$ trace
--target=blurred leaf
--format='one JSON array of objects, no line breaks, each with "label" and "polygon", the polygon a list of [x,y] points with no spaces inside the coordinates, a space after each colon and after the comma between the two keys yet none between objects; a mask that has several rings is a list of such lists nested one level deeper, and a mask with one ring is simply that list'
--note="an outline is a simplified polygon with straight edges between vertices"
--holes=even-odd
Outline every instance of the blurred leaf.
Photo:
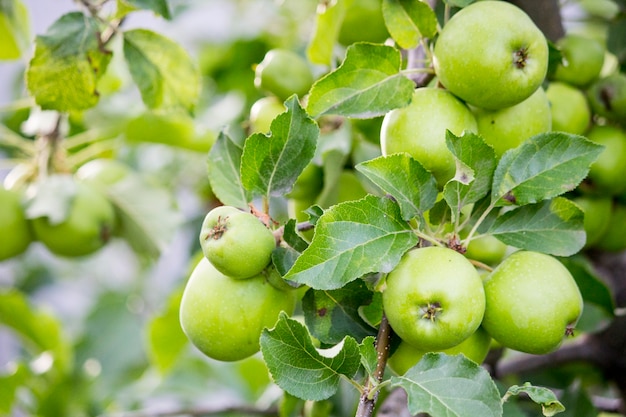
[{"label": "blurred leaf", "polygon": [[53,367],[63,373],[69,371],[72,365],[73,354],[69,342],[65,340],[61,323],[54,317],[40,310],[34,308],[23,294],[13,289],[0,291],[0,323],[14,331],[19,338],[24,342],[24,346],[35,356],[46,352],[52,355]]},{"label": "blurred leaf", "polygon": [[72,12],[62,16],[50,26],[45,35],[36,36],[35,51],[26,72],[26,83],[29,91],[41,108],[61,111],[84,110],[95,106],[100,98],[96,89],[97,81],[105,72],[112,55],[99,44],[100,28],[95,19],[80,12]]},{"label": "blurred leaf", "polygon": [[333,2],[325,2],[318,5],[314,29],[307,50],[307,57],[312,63],[329,66],[332,62],[334,47],[347,9],[352,4],[353,0],[337,0]]},{"label": "blurred leaf", "polygon": [[461,7],[459,8],[465,7],[471,4],[477,0],[444,0],[445,3],[453,7]]},{"label": "blurred leaf", "polygon": [[225,133],[221,132],[211,149],[208,156],[208,178],[212,189],[214,193],[221,202],[226,205],[230,205],[242,209],[248,209],[248,203],[253,199],[251,193],[245,190],[241,184],[240,173],[241,160],[243,149]]},{"label": "blurred leaf", "polygon": [[14,401],[19,387],[24,385],[29,376],[29,372],[25,365],[20,363],[15,365],[15,368],[6,373],[0,374],[0,412],[3,415],[10,416]]},{"label": "blurred leaf", "polygon": [[422,216],[425,211],[429,210],[434,206],[438,192],[436,180],[432,174],[428,171],[416,160],[407,154],[392,154],[394,155],[382,156],[359,164],[355,168],[386,193],[392,196],[399,205],[404,220],[409,220],[417,216]]},{"label": "blurred leaf", "polygon": [[171,19],[171,16],[167,1],[168,0],[118,0],[118,9],[120,9],[120,3],[123,4],[123,9],[127,11],[134,9],[141,9],[150,10],[155,13],[169,20]]},{"label": "blurred leaf", "polygon": [[494,150],[478,135],[468,132],[459,137],[447,130],[446,135],[446,141],[448,148],[456,158],[456,176],[444,186],[444,198],[450,207],[455,218],[460,216],[462,207],[474,203],[485,197],[489,192],[497,162]]},{"label": "blurred leaf", "polygon": [[180,303],[184,288],[181,288],[170,295],[167,305],[163,312],[153,318],[147,325],[147,351],[149,359],[161,373],[166,373],[171,369],[185,347],[188,343],[188,339],[183,332],[180,325],[179,312]]},{"label": "blurred leaf", "polygon": [[450,356],[439,353],[427,353],[416,365],[406,372],[404,376],[391,378],[392,387],[401,387],[407,392],[409,412],[413,415],[424,412],[433,417],[472,416],[478,416],[485,417],[502,415],[502,407],[499,393],[496,386],[486,370],[462,355]]},{"label": "blurred leaf", "polygon": [[437,18],[434,11],[427,3],[420,0],[383,0],[382,5],[382,10],[386,25],[392,37],[402,49],[412,49],[418,46],[421,38],[433,38],[437,32]]},{"label": "blurred leaf", "polygon": [[0,49],[0,60],[12,60],[20,58],[27,49],[30,43],[30,24],[28,10],[24,3],[20,0],[4,0],[0,2],[0,45],[3,45]]},{"label": "blurred leaf", "polygon": [[145,29],[132,29],[124,32],[124,55],[133,79],[139,88],[143,101],[149,109],[183,109],[189,112],[193,111],[199,95],[201,83],[199,72],[187,51],[178,44],[162,35]]},{"label": "blurred leaf", "polygon": [[506,244],[523,249],[541,252],[557,256],[570,256],[580,251],[585,244],[585,234],[583,226],[583,212],[571,201],[561,196],[554,199],[516,208],[506,212],[495,220],[488,233],[493,235]]},{"label": "blurred leaf", "polygon": [[503,397],[503,401],[506,401],[510,396],[524,393],[528,395],[532,401],[541,405],[543,414],[545,416],[551,417],[565,410],[563,406],[558,400],[553,392],[546,388],[532,386],[528,381],[522,386],[515,385],[511,386]]},{"label": "blurred leaf", "polygon": [[611,291],[607,286],[597,275],[594,270],[593,266],[590,261],[580,254],[575,256],[559,259],[568,269],[573,276],[585,301],[595,304],[600,307],[611,316],[614,316],[615,303]]},{"label": "blurred leaf", "polygon": [[607,47],[608,51],[614,54],[618,59],[623,73],[626,69],[626,17],[624,16],[623,7],[622,8],[622,12],[620,16],[613,19],[608,23],[608,28]]},{"label": "blurred leaf", "polygon": [[315,158],[323,168],[323,187],[315,202],[322,207],[328,207],[331,205],[336,204],[339,200],[338,196],[340,187],[339,182],[344,168],[351,154],[353,146],[352,132],[348,123],[343,123],[340,128],[329,132],[322,132],[319,138]]},{"label": "blurred leaf", "polygon": [[365,43],[357,43],[348,47],[345,60],[336,70],[319,79],[312,87],[308,99],[307,110],[314,118],[326,114],[332,114],[355,118],[371,118],[382,115],[393,109],[405,106],[410,102],[415,86],[413,82],[400,73],[400,69],[402,61],[400,51],[390,46]]},{"label": "blurred leaf", "polygon": [[505,152],[500,161],[494,174],[492,190],[492,201],[496,202],[501,199],[519,205],[528,204],[555,197],[573,189],[586,177],[590,166],[600,154],[604,148],[600,145],[594,143],[584,137],[561,132],[550,132],[539,134],[529,139],[518,147]]},{"label": "blurred leaf", "polygon": [[565,409],[559,417],[577,417],[598,416],[599,412],[594,406],[589,396],[585,392],[578,380],[577,381],[567,388],[560,397],[560,402],[564,405]]},{"label": "blurred leaf", "polygon": [[47,217],[51,225],[56,225],[62,223],[67,217],[70,211],[73,199],[78,191],[78,184],[71,175],[57,174],[41,178],[36,182],[32,192],[26,202],[26,214],[27,218],[32,219],[43,217]]},{"label": "blurred leaf", "polygon": [[315,155],[319,131],[317,124],[307,115],[300,105],[296,96],[291,96],[285,103],[287,111],[277,116],[271,123],[271,132],[269,136],[257,132],[245,140],[240,168],[242,184],[247,190],[268,198],[272,195],[283,195],[291,191],[296,180]]},{"label": "blurred leaf", "polygon": [[360,365],[360,354],[358,344],[350,336],[343,340],[341,344],[326,352],[318,352],[312,343],[311,338],[305,326],[282,313],[274,328],[270,330],[264,329],[260,339],[261,351],[273,379],[279,387],[296,397],[309,400],[317,401],[329,398],[336,392],[342,375],[352,379]]},{"label": "blurred leaf", "polygon": [[332,207],[323,214],[317,223],[313,239],[309,247],[303,252],[285,278],[314,288],[322,290],[336,289],[368,273],[375,272],[388,272],[392,270],[406,251],[417,243],[417,238],[407,223],[402,219],[398,205],[390,199],[368,196],[361,200],[345,202]]},{"label": "blurred leaf", "polygon": [[376,330],[363,320],[359,313],[360,307],[371,303],[373,294],[366,286],[363,281],[359,280],[349,283],[340,289],[327,291],[309,290],[301,300],[307,326],[312,335],[325,344],[336,344],[348,335],[354,338],[358,342],[367,336],[376,334]]}]

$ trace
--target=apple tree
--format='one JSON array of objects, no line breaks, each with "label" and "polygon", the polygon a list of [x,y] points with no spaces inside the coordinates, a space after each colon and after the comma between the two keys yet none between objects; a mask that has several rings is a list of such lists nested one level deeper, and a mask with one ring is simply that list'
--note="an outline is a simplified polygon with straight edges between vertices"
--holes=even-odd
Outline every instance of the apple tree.
[{"label": "apple tree", "polygon": [[0,0],[0,60],[20,65],[15,90],[0,108],[0,167],[4,172],[0,197],[0,325],[0,412],[10,416],[166,416],[170,415],[383,416],[417,415],[448,416],[623,415],[626,411],[626,299],[626,3],[622,0],[569,1],[435,0],[234,1],[79,0],[36,34],[30,26],[31,9],[24,0]]}]

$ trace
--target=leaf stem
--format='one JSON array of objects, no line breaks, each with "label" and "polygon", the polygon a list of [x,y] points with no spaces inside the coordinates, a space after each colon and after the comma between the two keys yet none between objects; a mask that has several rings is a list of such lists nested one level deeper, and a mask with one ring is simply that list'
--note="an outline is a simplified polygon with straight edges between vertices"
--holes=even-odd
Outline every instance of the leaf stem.
[{"label": "leaf stem", "polygon": [[489,214],[495,207],[497,200],[493,200],[487,208],[481,215],[472,228],[468,234],[465,239],[463,239],[461,243],[466,247],[472,239],[476,233],[479,227]]},{"label": "leaf stem", "polygon": [[28,156],[32,156],[35,152],[35,147],[33,146],[33,142],[25,138],[14,132],[10,129],[3,125],[0,125],[0,144],[10,147],[16,148]]}]

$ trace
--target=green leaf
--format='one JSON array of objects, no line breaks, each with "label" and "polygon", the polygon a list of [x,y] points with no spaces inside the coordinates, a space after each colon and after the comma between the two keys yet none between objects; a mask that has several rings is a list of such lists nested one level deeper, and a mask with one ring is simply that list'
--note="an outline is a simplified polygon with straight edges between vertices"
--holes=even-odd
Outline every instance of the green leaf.
[{"label": "green leaf", "polygon": [[352,4],[353,0],[338,0],[331,2],[325,2],[318,5],[315,25],[310,42],[307,48],[307,57],[311,63],[322,65],[331,65],[333,56],[334,47],[343,21],[348,7]]},{"label": "green leaf", "polygon": [[190,112],[194,109],[200,90],[201,82],[199,73],[187,51],[175,42],[164,36],[146,29],[135,29],[124,32],[123,50],[132,78],[139,88],[144,103],[151,109],[183,109]]},{"label": "green leaf", "polygon": [[248,191],[267,197],[274,195],[283,195],[291,191],[296,180],[307,165],[314,157],[319,135],[319,129],[315,121],[311,119],[300,105],[295,95],[285,101],[287,111],[279,115],[271,122],[271,134],[256,133],[246,139],[244,145],[240,168],[242,184]]},{"label": "green leaf", "polygon": [[118,0],[118,10],[119,8],[119,3],[123,4],[125,10],[131,9],[140,9],[149,10],[169,20],[171,19],[171,14],[166,0]]},{"label": "green leaf", "polygon": [[340,128],[329,132],[325,132],[321,134],[319,140],[315,158],[320,160],[320,163],[323,169],[323,187],[315,202],[322,207],[328,207],[339,202],[340,181],[343,171],[353,148],[352,132],[348,123],[343,123]]},{"label": "green leaf", "polygon": [[417,243],[418,239],[409,226],[401,217],[399,206],[388,198],[381,198],[370,195],[360,200],[341,203],[328,209],[318,220],[312,242],[298,259],[285,278],[322,290],[336,289],[368,273],[379,272],[388,273],[396,266],[403,254]]},{"label": "green leaf", "polygon": [[23,363],[15,363],[11,366],[4,366],[3,372],[7,370],[6,368],[15,368],[10,370],[6,373],[0,373],[0,412],[3,415],[8,416],[12,415],[11,412],[19,388],[25,384],[30,376],[28,368]]},{"label": "green leaf", "polygon": [[406,49],[412,49],[418,46],[421,38],[433,38],[437,32],[437,19],[435,13],[427,3],[420,0],[384,0],[382,6],[383,16],[387,27],[392,37],[401,48]]},{"label": "green leaf", "polygon": [[361,363],[365,369],[368,375],[374,376],[376,369],[378,365],[378,353],[376,349],[376,339],[372,336],[367,336],[362,342],[359,346],[361,357]]},{"label": "green leaf", "polygon": [[62,111],[84,110],[95,106],[100,98],[96,89],[97,81],[105,71],[112,55],[99,44],[100,27],[94,18],[86,16],[79,12],[73,12],[62,16],[50,26],[45,35],[36,36],[35,51],[26,72],[26,83],[30,93],[41,108]]},{"label": "green leaf", "polygon": [[584,137],[561,132],[540,133],[529,139],[518,147],[505,152],[500,161],[494,174],[492,190],[492,201],[496,202],[501,199],[519,205],[528,204],[555,197],[573,189],[585,178],[591,165],[603,150],[603,146],[594,143]]},{"label": "green leaf", "polygon": [[165,373],[171,370],[184,348],[188,344],[188,340],[181,328],[180,323],[179,314],[180,302],[182,298],[183,288],[181,288],[170,295],[166,307],[162,313],[154,317],[147,325],[147,341],[148,339],[147,353],[150,360],[161,373]]},{"label": "green leaf", "polygon": [[436,201],[438,192],[437,184],[433,175],[428,171],[416,160],[409,155],[404,153],[383,156],[358,164],[355,168],[386,193],[392,196],[399,205],[404,220],[409,220],[417,216],[422,216],[424,212],[433,207]]},{"label": "green leaf", "polygon": [[390,378],[393,387],[401,386],[407,393],[409,412],[413,415],[423,412],[433,417],[472,417],[476,416],[487,417],[502,416],[502,407],[499,393],[496,386],[486,370],[462,355],[450,356],[439,353],[427,353],[420,361],[403,376]]},{"label": "green leaf", "polygon": [[583,256],[579,254],[574,256],[559,259],[567,268],[574,278],[578,286],[583,297],[584,301],[595,304],[600,307],[612,317],[614,314],[615,304],[611,291],[603,281],[597,275],[593,266],[590,261]]},{"label": "green leaf", "polygon": [[308,246],[308,242],[299,235],[297,231],[297,224],[295,219],[290,219],[284,226],[283,239],[289,246],[298,252],[303,252]]},{"label": "green leaf", "polygon": [[515,385],[511,386],[503,397],[503,401],[506,401],[510,396],[524,393],[528,395],[532,401],[541,405],[543,414],[545,416],[551,417],[565,410],[564,406],[559,402],[555,395],[551,390],[544,387],[540,387],[532,386],[528,381],[522,386]]},{"label": "green leaf", "polygon": [[337,344],[345,337],[349,335],[359,341],[368,336],[376,334],[376,330],[362,319],[359,312],[360,307],[372,303],[373,293],[368,289],[362,280],[352,282],[337,290],[308,290],[302,300],[302,306],[307,325],[312,335],[325,344]]},{"label": "green leaf", "polygon": [[506,244],[519,248],[541,252],[557,256],[570,256],[580,251],[585,244],[585,234],[583,226],[584,214],[574,203],[563,197],[558,197],[552,200],[548,200],[535,204],[519,207],[504,213],[495,220],[488,233],[493,235]]},{"label": "green leaf", "polygon": [[264,329],[260,338],[261,352],[273,379],[279,387],[293,396],[307,400],[318,401],[330,398],[337,390],[342,375],[352,379],[360,365],[360,354],[358,345],[354,339],[347,337],[338,345],[326,352],[321,352],[316,349],[305,326],[282,313],[273,330]]},{"label": "green leaf", "polygon": [[0,60],[12,60],[20,58],[27,49],[30,42],[30,22],[27,8],[21,0],[2,0],[0,3],[0,45],[3,45],[0,49]]},{"label": "green leaf", "polygon": [[455,177],[444,186],[444,198],[450,207],[454,216],[459,216],[462,208],[467,205],[479,201],[489,193],[497,163],[495,152],[481,137],[469,131],[459,137],[450,132],[446,131],[446,143],[449,149],[455,157],[457,165]]},{"label": "green leaf", "polygon": [[339,68],[318,80],[311,89],[308,101],[307,110],[314,118],[326,114],[332,114],[355,118],[371,118],[383,115],[393,109],[405,106],[410,102],[415,86],[413,82],[400,73],[402,60],[400,51],[390,46],[365,43],[356,43],[348,47],[345,59]]},{"label": "green leaf", "polygon": [[209,182],[212,190],[219,200],[224,204],[244,209],[248,209],[248,204],[252,199],[252,194],[244,189],[241,184],[240,173],[241,160],[243,149],[224,132],[220,132],[216,141],[209,152],[207,169]]}]

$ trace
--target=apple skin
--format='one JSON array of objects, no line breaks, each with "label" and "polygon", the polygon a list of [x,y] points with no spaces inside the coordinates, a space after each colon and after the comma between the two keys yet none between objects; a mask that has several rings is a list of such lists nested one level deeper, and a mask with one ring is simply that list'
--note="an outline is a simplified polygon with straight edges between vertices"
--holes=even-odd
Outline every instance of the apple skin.
[{"label": "apple skin", "polygon": [[604,233],[598,239],[594,247],[605,251],[614,252],[619,252],[626,249],[626,206],[616,202],[611,209],[611,213],[608,220],[608,224]]},{"label": "apple skin", "polygon": [[593,112],[610,120],[626,125],[626,74],[618,72],[609,75],[594,82],[589,88],[587,92],[591,106]]},{"label": "apple skin", "polygon": [[347,10],[338,34],[338,42],[345,46],[349,45],[356,42],[364,42],[383,43],[389,36],[389,35],[382,13],[382,0],[358,0],[352,2]]},{"label": "apple skin", "polygon": [[[437,351],[450,355],[462,354],[469,359],[479,364],[483,362],[489,351],[491,343],[491,336],[480,326],[472,335],[456,346],[446,349]],[[403,341],[402,341],[387,362],[392,371],[399,375],[403,375],[418,362],[427,351],[418,349]]]},{"label": "apple skin", "polygon": [[602,70],[606,50],[603,44],[597,40],[583,35],[570,33],[556,41],[556,45],[563,55],[563,61],[557,65],[553,79],[564,82],[577,87],[585,87],[598,78]]},{"label": "apple skin", "polygon": [[7,189],[0,187],[0,237],[0,261],[22,254],[26,251],[33,239],[33,236],[29,222],[25,215],[21,200],[21,193],[17,191]]},{"label": "apple skin", "polygon": [[474,116],[466,105],[449,92],[443,89],[432,87],[423,87],[415,89],[411,102],[408,106],[390,111],[384,116],[381,128],[381,148],[383,156],[403,152],[408,153],[434,175],[441,187],[455,175],[456,166],[454,157],[447,147],[445,140],[447,129],[459,137],[465,130],[477,132],[477,124]]},{"label": "apple skin", "polygon": [[466,257],[489,265],[493,265],[497,264],[503,260],[508,250],[508,245],[502,242],[492,235],[484,235],[472,239],[468,245],[465,254]]},{"label": "apple skin", "polygon": [[263,329],[274,325],[281,310],[292,315],[296,304],[296,291],[281,291],[270,285],[262,274],[245,280],[236,280],[221,273],[205,258],[201,258],[191,274],[182,296],[179,317],[182,329],[192,343],[208,357],[221,361],[236,361],[244,359],[259,351],[259,338]]},{"label": "apple skin", "polygon": [[47,217],[34,218],[31,222],[35,236],[42,243],[54,254],[69,257],[76,257],[89,255],[99,250],[110,240],[116,224],[116,216],[113,206],[105,196],[92,186],[78,181],[77,191],[71,202],[71,206],[66,219],[58,224],[51,224]]},{"label": "apple skin", "polygon": [[626,190],[626,132],[618,127],[609,125],[594,125],[587,133],[587,138],[592,141],[605,146],[605,148],[596,160],[590,167],[588,177],[595,191],[603,194],[616,195],[620,194]]},{"label": "apple skin", "polygon": [[586,132],[590,125],[592,116],[590,106],[587,100],[585,93],[579,89],[563,82],[553,81],[547,87],[546,92],[550,105],[550,111],[552,119],[552,130],[565,132],[573,134],[582,135]]},{"label": "apple skin", "polygon": [[278,97],[278,99],[284,101],[289,97],[294,94],[300,97],[304,96],[309,90],[314,80],[312,72],[306,60],[295,52],[285,49],[276,48],[267,52],[263,59],[255,68],[255,76],[254,81],[255,85],[259,90],[268,92]]},{"label": "apple skin", "polygon": [[539,87],[530,97],[515,105],[497,110],[488,110],[472,107],[478,126],[478,133],[484,138],[485,142],[493,147],[495,152],[498,157],[508,150],[517,147],[529,138],[537,134],[552,131],[552,120],[549,100],[543,88]]},{"label": "apple skin", "polygon": [[271,122],[280,114],[287,110],[283,103],[276,96],[267,96],[259,99],[253,103],[250,109],[249,122],[250,133],[254,133],[258,132],[262,133],[266,133],[270,132]]},{"label": "apple skin", "polygon": [[259,274],[270,264],[272,252],[276,246],[276,241],[271,231],[253,214],[247,213],[230,206],[220,206],[213,209],[206,215],[202,225],[199,237],[201,247],[205,256],[221,273],[236,279],[246,279]]},{"label": "apple skin", "polygon": [[529,251],[517,251],[506,258],[484,281],[486,304],[485,314],[482,325],[492,338],[505,347],[519,351],[534,354],[544,354],[555,350],[562,342],[569,327],[575,325],[582,312],[583,304],[582,296],[570,272],[554,257],[541,253]]},{"label": "apple skin", "polygon": [[585,195],[574,198],[572,201],[578,204],[584,213],[584,227],[586,234],[586,239],[585,248],[593,247],[605,233],[608,227],[611,215],[612,207],[612,198],[604,196],[592,196]]},{"label": "apple skin", "polygon": [[485,297],[481,278],[473,265],[461,254],[451,249],[440,247],[426,247],[411,250],[405,254],[397,266],[388,275],[382,297],[384,310],[392,329],[402,340],[416,348],[427,351],[432,351],[450,348],[462,342],[477,330],[483,317],[485,306]]},{"label": "apple skin", "polygon": [[487,0],[473,3],[457,12],[444,26],[435,45],[434,52],[434,63],[436,74],[442,84],[453,93],[468,103],[477,107],[494,110],[512,106],[528,98],[542,83],[547,73],[548,61],[548,49],[547,42],[542,32],[522,10],[507,2]]}]

